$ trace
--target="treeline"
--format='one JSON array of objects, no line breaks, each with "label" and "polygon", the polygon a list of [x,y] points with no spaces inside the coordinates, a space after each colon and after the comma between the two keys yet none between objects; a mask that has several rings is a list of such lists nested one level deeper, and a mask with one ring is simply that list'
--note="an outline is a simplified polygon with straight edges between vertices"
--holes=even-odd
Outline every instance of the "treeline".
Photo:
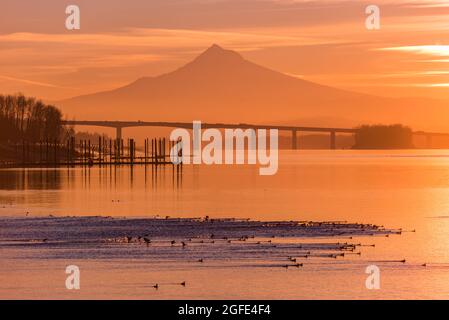
[{"label": "treeline", "polygon": [[17,142],[25,140],[29,142],[50,141],[56,140],[61,141],[66,138],[69,134],[73,134],[73,130],[62,125],[62,114],[60,110],[54,106],[44,104],[43,102],[32,97],[26,97],[20,93],[15,95],[0,95],[0,142]]},{"label": "treeline", "polygon": [[355,142],[354,149],[405,149],[414,148],[413,141],[413,133],[411,128],[398,124],[393,125],[363,125],[357,128],[358,129],[355,135]]}]

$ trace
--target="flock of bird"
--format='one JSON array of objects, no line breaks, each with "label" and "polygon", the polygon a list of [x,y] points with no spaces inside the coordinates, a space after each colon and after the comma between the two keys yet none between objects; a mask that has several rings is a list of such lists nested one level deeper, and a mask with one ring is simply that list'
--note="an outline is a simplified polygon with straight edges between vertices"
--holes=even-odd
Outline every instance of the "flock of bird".
[{"label": "flock of bird", "polygon": [[[405,232],[415,232],[415,230],[390,229],[372,224],[350,223],[343,221],[325,221],[321,222],[305,221],[251,221],[247,219],[212,219],[207,216],[200,218],[172,218],[168,216],[155,218],[79,217],[65,217],[57,218],[50,216],[46,218],[38,218],[36,223],[42,223],[42,227],[49,227],[67,232],[75,221],[80,225],[88,225],[99,233],[86,233],[86,241],[99,241],[108,245],[120,245],[133,246],[136,250],[126,249],[127,254],[146,255],[156,259],[200,263],[207,267],[213,267],[218,262],[224,260],[237,263],[249,262],[256,266],[264,266],[288,269],[297,269],[316,263],[332,263],[322,259],[343,259],[349,256],[362,256],[361,247],[375,247],[375,244],[355,243],[354,239],[362,237],[366,239],[371,236],[384,237],[401,234]],[[51,237],[39,240],[29,240],[29,242],[41,243],[45,245],[58,245]],[[78,229],[73,229],[73,235],[63,235],[81,244]],[[384,262],[406,263],[406,259],[398,259]],[[151,286],[158,290],[165,283],[157,283]],[[186,286],[186,281],[169,284]],[[52,223],[48,224],[45,219],[51,219]],[[429,266],[424,262],[423,267]]]},{"label": "flock of bird", "polygon": [[[305,259],[318,258],[329,258],[336,259],[351,255],[361,256],[361,251],[356,248],[365,247],[375,247],[375,244],[350,243],[346,242],[328,243],[329,242],[319,243],[308,242],[304,243],[287,243],[280,241],[276,241],[277,236],[273,235],[269,238],[266,237],[260,238],[255,235],[242,235],[233,237],[211,234],[200,236],[196,236],[192,238],[170,239],[157,238],[152,240],[149,234],[142,236],[129,236],[107,239],[107,242],[130,244],[139,244],[148,246],[180,248],[184,249],[189,246],[210,245],[218,243],[225,244],[230,244],[251,245],[251,248],[256,251],[259,247],[265,254],[267,248],[277,248],[284,250],[296,251],[295,255],[289,255],[277,258],[281,259],[286,259],[287,263],[280,264],[279,267],[287,269],[292,268],[300,268],[305,266]],[[346,224],[346,228],[354,228],[364,233],[368,230],[368,235],[373,235],[377,234],[387,236],[391,234],[401,234],[404,230],[386,230],[381,226],[357,224]],[[325,227],[337,238],[343,235],[347,236],[347,232],[335,232],[341,225],[334,222],[322,223],[324,222],[294,222],[294,225],[300,228],[321,228]],[[271,222],[262,224],[262,228],[278,227],[282,225],[292,225],[292,222],[283,222],[275,223]],[[192,261],[204,263],[205,258],[200,258]],[[405,259],[393,261],[405,264]],[[156,289],[160,288],[160,283],[153,286]],[[211,222],[207,216],[203,221]],[[185,281],[179,284],[186,286]],[[346,238],[353,239],[352,235]],[[263,258],[269,259],[268,255]]]}]

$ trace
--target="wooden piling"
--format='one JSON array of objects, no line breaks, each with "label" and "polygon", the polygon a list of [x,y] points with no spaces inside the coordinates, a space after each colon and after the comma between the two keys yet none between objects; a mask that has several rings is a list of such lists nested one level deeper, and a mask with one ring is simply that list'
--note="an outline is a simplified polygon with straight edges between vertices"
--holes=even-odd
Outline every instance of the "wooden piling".
[{"label": "wooden piling", "polygon": [[57,152],[58,144],[57,139],[54,139],[54,164],[55,168],[57,165],[57,161],[58,163],[57,158],[58,154]]},{"label": "wooden piling", "polygon": [[91,158],[92,160],[91,149],[91,142],[89,138],[88,143],[88,160],[89,162]]},{"label": "wooden piling", "polygon": [[101,167],[102,157],[102,137],[99,137],[98,150],[98,158],[99,164]]},{"label": "wooden piling", "polygon": [[151,157],[153,163],[154,161],[154,139],[151,139]]},{"label": "wooden piling", "polygon": [[[73,135],[60,141],[56,138],[47,138],[38,142],[30,142],[25,139],[10,145],[15,149],[18,165],[27,166],[31,165],[54,166],[56,167],[61,165],[69,167],[79,165],[97,165],[101,166],[125,164],[136,165],[161,165],[172,164],[170,154],[172,149],[175,154],[181,150],[176,141],[170,141],[166,137],[148,138],[143,138],[143,146],[138,149],[136,140],[132,138],[127,138],[128,144],[121,144],[122,140],[108,139],[101,137],[94,141],[87,139],[77,140]],[[123,161],[119,157],[123,155]]]},{"label": "wooden piling", "polygon": [[134,163],[134,139],[129,139],[129,156],[131,165],[135,164]]},{"label": "wooden piling", "polygon": [[75,157],[76,153],[76,142],[75,137],[72,136],[70,139],[70,165],[73,166],[74,164]]},{"label": "wooden piling", "polygon": [[45,161],[48,166],[49,160],[49,142],[47,138],[46,143],[46,154]]}]

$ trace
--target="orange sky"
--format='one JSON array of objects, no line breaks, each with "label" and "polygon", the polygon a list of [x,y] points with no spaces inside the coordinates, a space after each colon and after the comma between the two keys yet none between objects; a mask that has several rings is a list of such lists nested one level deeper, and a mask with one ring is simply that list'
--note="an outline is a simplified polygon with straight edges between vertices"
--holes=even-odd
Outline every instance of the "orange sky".
[{"label": "orange sky", "polygon": [[[150,76],[173,70],[189,61],[213,43],[238,51],[249,60],[282,72],[316,82],[347,89],[387,96],[414,96],[421,95],[438,98],[449,98],[449,1],[427,0],[375,0],[381,11],[381,30],[370,31],[365,28],[365,8],[369,3],[358,0],[182,0],[130,0],[126,2],[115,0],[43,0],[39,1],[1,0],[0,39],[0,93],[22,92],[51,100],[56,100],[118,87],[143,76]],[[65,29],[65,6],[76,3],[81,8],[81,31],[69,31]]]}]

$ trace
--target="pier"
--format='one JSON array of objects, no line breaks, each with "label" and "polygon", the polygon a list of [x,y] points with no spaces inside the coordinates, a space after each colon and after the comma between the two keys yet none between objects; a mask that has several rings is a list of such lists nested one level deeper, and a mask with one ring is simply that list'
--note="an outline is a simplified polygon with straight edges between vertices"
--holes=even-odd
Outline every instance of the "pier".
[{"label": "pier", "polygon": [[[169,141],[165,138],[144,139],[143,147],[137,148],[135,139],[128,139],[125,141],[122,139],[107,139],[101,136],[98,141],[84,140],[76,141],[74,137],[71,137],[62,143],[56,140],[41,141],[37,143],[31,143],[25,140],[19,143],[12,144],[8,145],[15,155],[15,159],[22,159],[15,161],[7,162],[2,164],[3,167],[13,166],[32,167],[81,166],[92,166],[97,165],[101,166],[120,165],[170,165],[174,166],[170,159],[170,151],[175,145],[175,141]],[[182,148],[177,154],[182,158]],[[175,166],[182,166],[182,162],[181,164]]]}]

